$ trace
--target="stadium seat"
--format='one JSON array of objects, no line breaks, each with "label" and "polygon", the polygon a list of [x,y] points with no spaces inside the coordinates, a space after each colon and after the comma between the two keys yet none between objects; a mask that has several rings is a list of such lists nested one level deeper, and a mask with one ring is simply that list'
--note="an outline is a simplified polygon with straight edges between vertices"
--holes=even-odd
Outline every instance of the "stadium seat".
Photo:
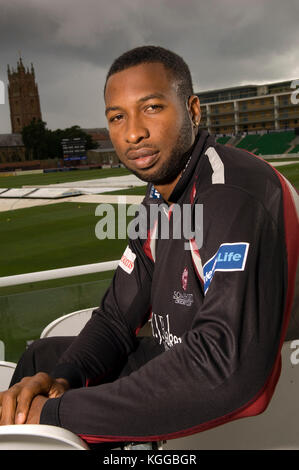
[{"label": "stadium seat", "polygon": [[298,401],[299,379],[299,364],[292,364],[291,360],[291,355],[295,350],[291,348],[292,340],[284,343],[282,350],[282,370],[281,375],[272,399],[267,409],[261,414],[257,416],[239,419],[203,432],[186,437],[168,441],[163,447],[165,451],[170,450],[185,450],[189,449],[212,450],[299,450],[299,414]]},{"label": "stadium seat", "polygon": [[217,143],[219,143],[223,145],[224,145],[230,140],[231,136],[222,136],[224,137],[219,137],[216,139]]},{"label": "stadium seat", "polygon": [[297,145],[288,153],[299,153],[299,145]]},{"label": "stadium seat", "polygon": [[56,426],[40,425],[34,425],[12,425],[0,426],[0,450],[88,450],[89,448],[87,444],[75,434],[65,429]]},{"label": "stadium seat", "polygon": [[90,319],[92,312],[96,307],[80,310],[67,314],[56,319],[44,328],[39,338],[43,338],[55,336],[74,336],[78,335],[89,319]]},{"label": "stadium seat", "polygon": [[283,131],[279,132],[273,132],[261,134],[249,134],[242,138],[235,147],[245,149],[258,155],[268,155],[283,154],[287,151],[290,146],[292,141],[296,136],[294,131]]},{"label": "stadium seat", "polygon": [[265,134],[259,138],[258,142],[257,149],[255,153],[260,155],[283,154],[287,151],[290,146],[291,142],[296,136],[294,131],[284,131],[286,132],[281,132]]},{"label": "stadium seat", "polygon": [[[75,434],[65,429],[56,426],[40,425],[9,425],[5,426],[0,426],[0,450],[88,450],[89,448],[87,444]],[[46,327],[42,333],[44,337],[57,334],[62,335],[73,334],[77,334],[91,316],[92,309],[87,309],[72,313],[56,320]],[[17,364],[10,362],[0,361],[0,391],[5,390],[9,387],[10,381]],[[71,327],[69,324],[70,317],[72,321]]]},{"label": "stadium seat", "polygon": [[[40,338],[43,338],[55,336],[74,336],[78,335],[88,320],[90,319],[92,312],[97,307],[94,307],[73,312],[58,318],[45,327],[40,336]],[[162,442],[158,442],[150,442],[140,443],[136,442],[126,443],[121,444],[121,450],[162,450]]]},{"label": "stadium seat", "polygon": [[260,134],[248,134],[250,135],[246,135],[235,147],[245,149],[251,152],[255,149],[257,148],[257,144],[261,136]]},{"label": "stadium seat", "polygon": [[7,390],[9,386],[10,382],[16,366],[16,363],[4,361],[0,361],[0,391]]},{"label": "stadium seat", "polygon": [[[185,450],[200,449],[204,450],[221,449],[294,449],[299,450],[299,413],[297,403],[299,384],[299,365],[293,365],[290,360],[292,352],[291,341],[285,341],[282,350],[282,369],[281,376],[272,399],[266,411],[258,416],[236,420],[210,430],[182,438],[173,439],[163,442],[163,450]],[[94,309],[92,308],[71,313],[56,320],[46,327],[41,337],[76,334],[82,329]],[[124,449],[148,449],[156,443],[133,443]]]}]

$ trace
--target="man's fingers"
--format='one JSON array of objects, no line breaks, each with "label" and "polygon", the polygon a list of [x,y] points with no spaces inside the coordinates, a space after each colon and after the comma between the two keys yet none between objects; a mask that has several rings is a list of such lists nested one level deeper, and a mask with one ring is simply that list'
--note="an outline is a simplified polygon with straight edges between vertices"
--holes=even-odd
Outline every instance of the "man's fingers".
[{"label": "man's fingers", "polygon": [[22,380],[21,385],[24,380],[24,386],[21,390],[18,396],[17,401],[17,406],[15,416],[15,424],[25,424],[31,404],[33,399],[38,395],[45,394],[47,395],[51,386],[52,380],[47,374],[40,373],[30,378],[26,378]]},{"label": "man's fingers", "polygon": [[15,424],[24,424],[26,421],[31,404],[35,396],[40,395],[48,395],[50,389],[53,381],[49,375],[45,373],[39,373],[32,377],[25,377],[18,383],[14,385],[8,390],[4,392],[0,392],[0,405],[2,409],[0,420],[0,425]]},{"label": "man's fingers", "polygon": [[15,415],[15,424],[24,424],[26,421],[28,413],[31,403],[33,399],[36,395],[35,395],[34,391],[28,388],[24,388],[20,393],[17,400],[17,405]]},{"label": "man's fingers", "polygon": [[0,393],[0,408],[2,406],[2,402],[3,396],[5,392],[3,391],[1,392]]},{"label": "man's fingers", "polygon": [[34,384],[28,384],[27,387],[22,389],[18,396],[17,401],[17,405],[15,415],[15,424],[25,424],[27,417],[32,401],[36,396],[40,394],[40,388],[38,384],[32,383]]},{"label": "man's fingers", "polygon": [[3,393],[5,392],[0,392],[0,422],[1,424],[2,409],[2,403]]},{"label": "man's fingers", "polygon": [[1,425],[5,425],[14,424],[15,420],[15,413],[18,390],[18,386],[14,386],[2,395],[2,410],[0,423]]}]

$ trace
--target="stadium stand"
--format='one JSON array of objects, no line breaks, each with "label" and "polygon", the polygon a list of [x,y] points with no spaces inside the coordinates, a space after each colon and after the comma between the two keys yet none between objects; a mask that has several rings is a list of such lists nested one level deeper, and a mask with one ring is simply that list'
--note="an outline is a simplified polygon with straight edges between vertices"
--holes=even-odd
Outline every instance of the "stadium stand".
[{"label": "stadium stand", "polygon": [[[245,149],[258,155],[272,155],[283,154],[287,152],[291,147],[291,142],[297,137],[294,131],[290,130],[291,131],[274,132],[262,134],[249,134],[242,138],[236,145],[237,148]],[[289,152],[294,153],[299,152],[299,145]]]},{"label": "stadium stand", "polygon": [[287,131],[285,132],[274,133],[264,134],[258,141],[258,148],[256,152],[258,154],[264,155],[271,154],[282,154],[286,152],[290,146],[292,140],[296,137],[294,131]]},{"label": "stadium stand", "polygon": [[227,143],[229,141],[231,137],[229,136],[222,136],[224,137],[220,137],[216,139],[217,143],[223,144],[223,145]]},{"label": "stadium stand", "polygon": [[289,153],[299,153],[299,145],[297,145],[291,150],[290,151]]},{"label": "stadium stand", "polygon": [[258,140],[260,139],[261,135],[259,134],[254,134],[252,135],[247,135],[235,146],[238,148],[240,148],[245,149],[249,151],[253,151],[257,146]]}]

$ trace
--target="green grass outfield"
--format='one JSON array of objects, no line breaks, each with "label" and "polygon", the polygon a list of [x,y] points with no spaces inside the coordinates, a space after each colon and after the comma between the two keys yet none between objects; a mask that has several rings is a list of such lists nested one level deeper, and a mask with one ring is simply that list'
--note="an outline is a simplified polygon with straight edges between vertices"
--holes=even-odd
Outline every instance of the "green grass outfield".
[{"label": "green grass outfield", "polygon": [[277,170],[285,176],[292,184],[298,191],[299,189],[299,163],[295,163],[297,164],[284,165],[277,167]]},{"label": "green grass outfield", "polygon": [[[0,187],[11,188],[18,188],[24,186],[44,185],[55,184],[95,179],[100,179],[110,177],[123,176],[131,174],[126,168],[108,168],[104,169],[84,170],[78,170],[61,172],[46,173],[12,176],[2,176],[0,171]],[[292,174],[298,172],[298,168],[299,162],[297,157],[291,157],[286,160],[293,161],[298,161],[298,164],[291,164],[293,170],[286,170],[290,175],[292,181]],[[145,186],[132,188],[125,194],[145,194]],[[285,161],[287,158],[280,158],[282,159],[268,160],[271,163]],[[109,194],[118,194],[123,193],[123,190],[106,193]],[[278,167],[279,171],[285,171],[285,167]],[[297,186],[299,184],[296,177]],[[286,165],[287,168],[290,165]]]},{"label": "green grass outfield", "polygon": [[[0,213],[0,276],[4,276],[100,262],[120,259],[127,244],[127,239],[110,239],[98,240],[95,234],[95,227],[100,218],[95,216],[96,204],[66,202],[45,206],[41,206]],[[27,342],[38,338],[43,328],[57,317],[82,308],[98,306],[112,279],[113,272],[105,272],[48,281],[44,281],[0,288],[0,339],[5,345],[5,360],[16,362],[26,347]],[[116,228],[118,217],[117,207],[115,204]]]},{"label": "green grass outfield", "polygon": [[[99,219],[95,215],[96,204],[67,202],[4,212],[0,212],[0,241],[2,249],[0,251],[0,277],[11,275],[45,270],[118,259],[126,245],[127,240],[98,240],[95,235],[95,227]],[[295,187],[299,188],[299,163],[277,167],[292,183]],[[144,194],[146,187],[140,187],[115,192],[115,194]],[[115,206],[115,212],[117,217],[117,206]]]},{"label": "green grass outfield", "polygon": [[[18,274],[120,259],[128,240],[97,240],[95,233],[95,226],[100,219],[94,215],[97,204],[65,202],[57,204],[0,212],[0,277]],[[0,340],[4,341],[6,350],[6,360],[17,361],[26,346],[27,341],[38,338],[43,328],[52,320],[64,314],[87,307],[98,305],[111,281],[114,272],[105,272],[48,281],[44,281],[3,288],[0,288]],[[44,176],[58,177],[79,177],[82,172],[82,179],[97,178],[102,171],[101,176],[111,176],[120,175],[121,170],[127,172],[123,169],[113,169],[111,174],[109,170],[77,171],[58,174],[49,174]],[[298,164],[282,166],[277,168],[299,189],[299,162]],[[41,184],[41,178],[45,175],[30,175],[26,176],[7,177],[14,182],[26,177],[22,184]],[[118,194],[144,194],[145,186],[116,192]],[[34,182],[28,182],[33,176],[39,178]],[[117,206],[114,206],[117,219]],[[15,183],[10,187],[18,187]],[[46,184],[50,184],[48,178]]]},{"label": "green grass outfield", "polygon": [[[127,240],[104,239],[99,241],[95,234],[95,227],[100,218],[95,216],[96,204],[65,202],[61,203],[3,212],[0,213],[0,243],[2,248],[0,252],[0,276],[4,276],[86,264],[118,259],[126,245]],[[115,213],[117,218],[118,212],[115,204]]]},{"label": "green grass outfield", "polygon": [[123,189],[114,191],[106,192],[105,191],[105,195],[138,195],[143,196],[146,194],[146,190],[147,186],[146,185],[144,186],[140,186],[131,188],[124,190]]},{"label": "green grass outfield", "polygon": [[[95,227],[100,218],[95,216],[95,210],[98,204],[64,202],[46,206],[40,206],[12,211],[0,212],[0,245],[6,249],[0,249],[0,277],[13,275],[88,264],[120,259],[127,244],[127,239],[109,239],[99,240],[95,234]],[[54,280],[44,281],[0,288],[0,296],[9,295],[40,289],[53,288],[102,280],[111,279],[114,272],[104,272]],[[116,218],[116,233],[117,235],[118,210],[117,205],[114,205]],[[131,220],[128,216],[127,221]]]},{"label": "green grass outfield", "polygon": [[265,154],[263,157],[265,160],[271,163],[287,161],[291,161],[298,162],[299,164],[299,157],[293,156],[292,155],[294,154],[287,154],[287,156],[285,157],[279,157],[274,159],[272,158],[267,158],[267,157]]},{"label": "green grass outfield", "polygon": [[27,186],[57,184],[61,183],[104,178],[118,176],[122,176],[131,174],[127,169],[122,167],[120,168],[111,168],[87,170],[60,171],[51,173],[43,173],[13,176],[2,176],[0,172],[0,187],[11,188],[18,188],[23,186]]}]

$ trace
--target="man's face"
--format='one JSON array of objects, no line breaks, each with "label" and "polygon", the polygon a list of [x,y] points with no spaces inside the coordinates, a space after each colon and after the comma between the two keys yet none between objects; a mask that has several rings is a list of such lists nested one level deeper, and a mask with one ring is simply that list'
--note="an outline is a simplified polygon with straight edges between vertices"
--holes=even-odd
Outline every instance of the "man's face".
[{"label": "man's face", "polygon": [[192,145],[194,138],[191,122],[187,108],[187,104],[183,103],[177,92],[177,83],[171,79],[163,65],[159,63],[151,63],[138,65],[112,75],[108,80],[105,93],[106,113],[108,121],[110,137],[121,162],[132,172],[144,181],[160,184],[166,184],[172,182],[184,168],[188,154],[186,154]]}]

